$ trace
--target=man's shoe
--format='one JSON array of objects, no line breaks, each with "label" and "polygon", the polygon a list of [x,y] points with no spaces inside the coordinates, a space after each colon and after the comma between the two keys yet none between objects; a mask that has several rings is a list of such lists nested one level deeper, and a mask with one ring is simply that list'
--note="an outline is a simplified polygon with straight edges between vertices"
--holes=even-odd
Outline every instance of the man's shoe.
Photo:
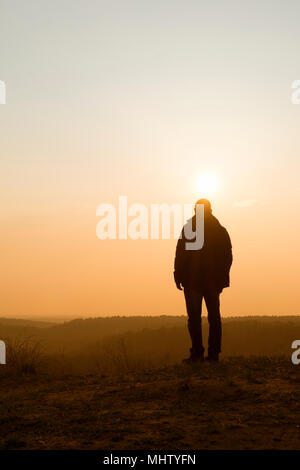
[{"label": "man's shoe", "polygon": [[217,354],[213,355],[209,355],[204,359],[207,361],[214,362],[218,362],[219,360],[219,355]]},{"label": "man's shoe", "polygon": [[204,360],[204,355],[202,354],[191,354],[190,357],[186,358],[182,360],[182,363],[186,365],[190,365],[199,362],[203,362]]}]

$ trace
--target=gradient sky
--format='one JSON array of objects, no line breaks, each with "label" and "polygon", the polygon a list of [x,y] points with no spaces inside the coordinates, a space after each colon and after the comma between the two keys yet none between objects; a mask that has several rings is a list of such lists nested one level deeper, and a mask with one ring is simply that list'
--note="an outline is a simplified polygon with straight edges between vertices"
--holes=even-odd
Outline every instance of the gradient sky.
[{"label": "gradient sky", "polygon": [[227,228],[232,238],[234,262],[231,275],[232,286],[222,294],[223,315],[299,314],[300,289],[299,213],[300,205],[300,105],[291,105],[291,83],[300,77],[299,51],[300,35],[300,5],[298,1],[148,1],[0,0],[0,79],[7,83],[7,105],[0,105],[0,149],[1,233],[0,316],[63,318],[83,316],[146,314],[184,314],[183,296],[173,285],[173,261],[176,240],[140,241],[101,241],[96,238],[96,207],[103,202],[116,203],[119,195],[127,195],[129,203],[192,203],[202,195],[197,191],[196,180],[205,170],[217,174],[220,187],[212,199],[214,213]]}]

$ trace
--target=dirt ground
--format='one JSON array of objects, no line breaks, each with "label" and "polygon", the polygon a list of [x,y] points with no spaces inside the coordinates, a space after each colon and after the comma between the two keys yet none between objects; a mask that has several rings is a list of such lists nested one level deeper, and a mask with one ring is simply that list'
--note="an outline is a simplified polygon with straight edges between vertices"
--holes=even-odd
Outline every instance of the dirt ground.
[{"label": "dirt ground", "polygon": [[235,358],[224,360],[218,364],[206,363],[190,366],[181,365],[155,370],[129,371],[125,374],[110,376],[99,375],[54,377],[47,374],[0,377],[0,424],[1,430],[0,449],[144,449],[148,450],[171,449],[300,449],[300,412],[299,408],[300,388],[300,366],[294,366],[288,358],[257,357],[253,358]]}]

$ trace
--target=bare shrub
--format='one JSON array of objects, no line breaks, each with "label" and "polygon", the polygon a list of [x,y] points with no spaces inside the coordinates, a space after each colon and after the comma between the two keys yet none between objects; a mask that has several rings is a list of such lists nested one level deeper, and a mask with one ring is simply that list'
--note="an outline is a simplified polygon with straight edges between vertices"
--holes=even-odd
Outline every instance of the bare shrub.
[{"label": "bare shrub", "polygon": [[15,338],[11,338],[5,341],[6,345],[7,372],[13,373],[18,375],[25,374],[32,375],[37,373],[42,365],[44,357],[40,343],[33,338],[27,337],[28,338],[16,337]]},{"label": "bare shrub", "polygon": [[123,337],[122,337],[112,342],[107,342],[104,344],[98,344],[97,350],[89,356],[93,358],[94,367],[97,373],[106,374],[111,374],[109,373],[117,374],[146,369],[150,366],[151,361],[148,361],[146,357],[142,356],[135,351],[131,350],[131,349]]}]

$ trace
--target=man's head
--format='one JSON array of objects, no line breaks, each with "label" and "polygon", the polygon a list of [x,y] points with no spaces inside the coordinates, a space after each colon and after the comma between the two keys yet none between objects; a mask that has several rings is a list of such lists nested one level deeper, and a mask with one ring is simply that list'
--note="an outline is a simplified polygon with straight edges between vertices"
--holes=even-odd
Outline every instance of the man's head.
[{"label": "man's head", "polygon": [[196,202],[194,210],[196,214],[196,211],[197,205],[203,205],[204,207],[204,214],[207,215],[211,214],[212,212],[211,204],[209,200],[205,199],[200,199]]}]

